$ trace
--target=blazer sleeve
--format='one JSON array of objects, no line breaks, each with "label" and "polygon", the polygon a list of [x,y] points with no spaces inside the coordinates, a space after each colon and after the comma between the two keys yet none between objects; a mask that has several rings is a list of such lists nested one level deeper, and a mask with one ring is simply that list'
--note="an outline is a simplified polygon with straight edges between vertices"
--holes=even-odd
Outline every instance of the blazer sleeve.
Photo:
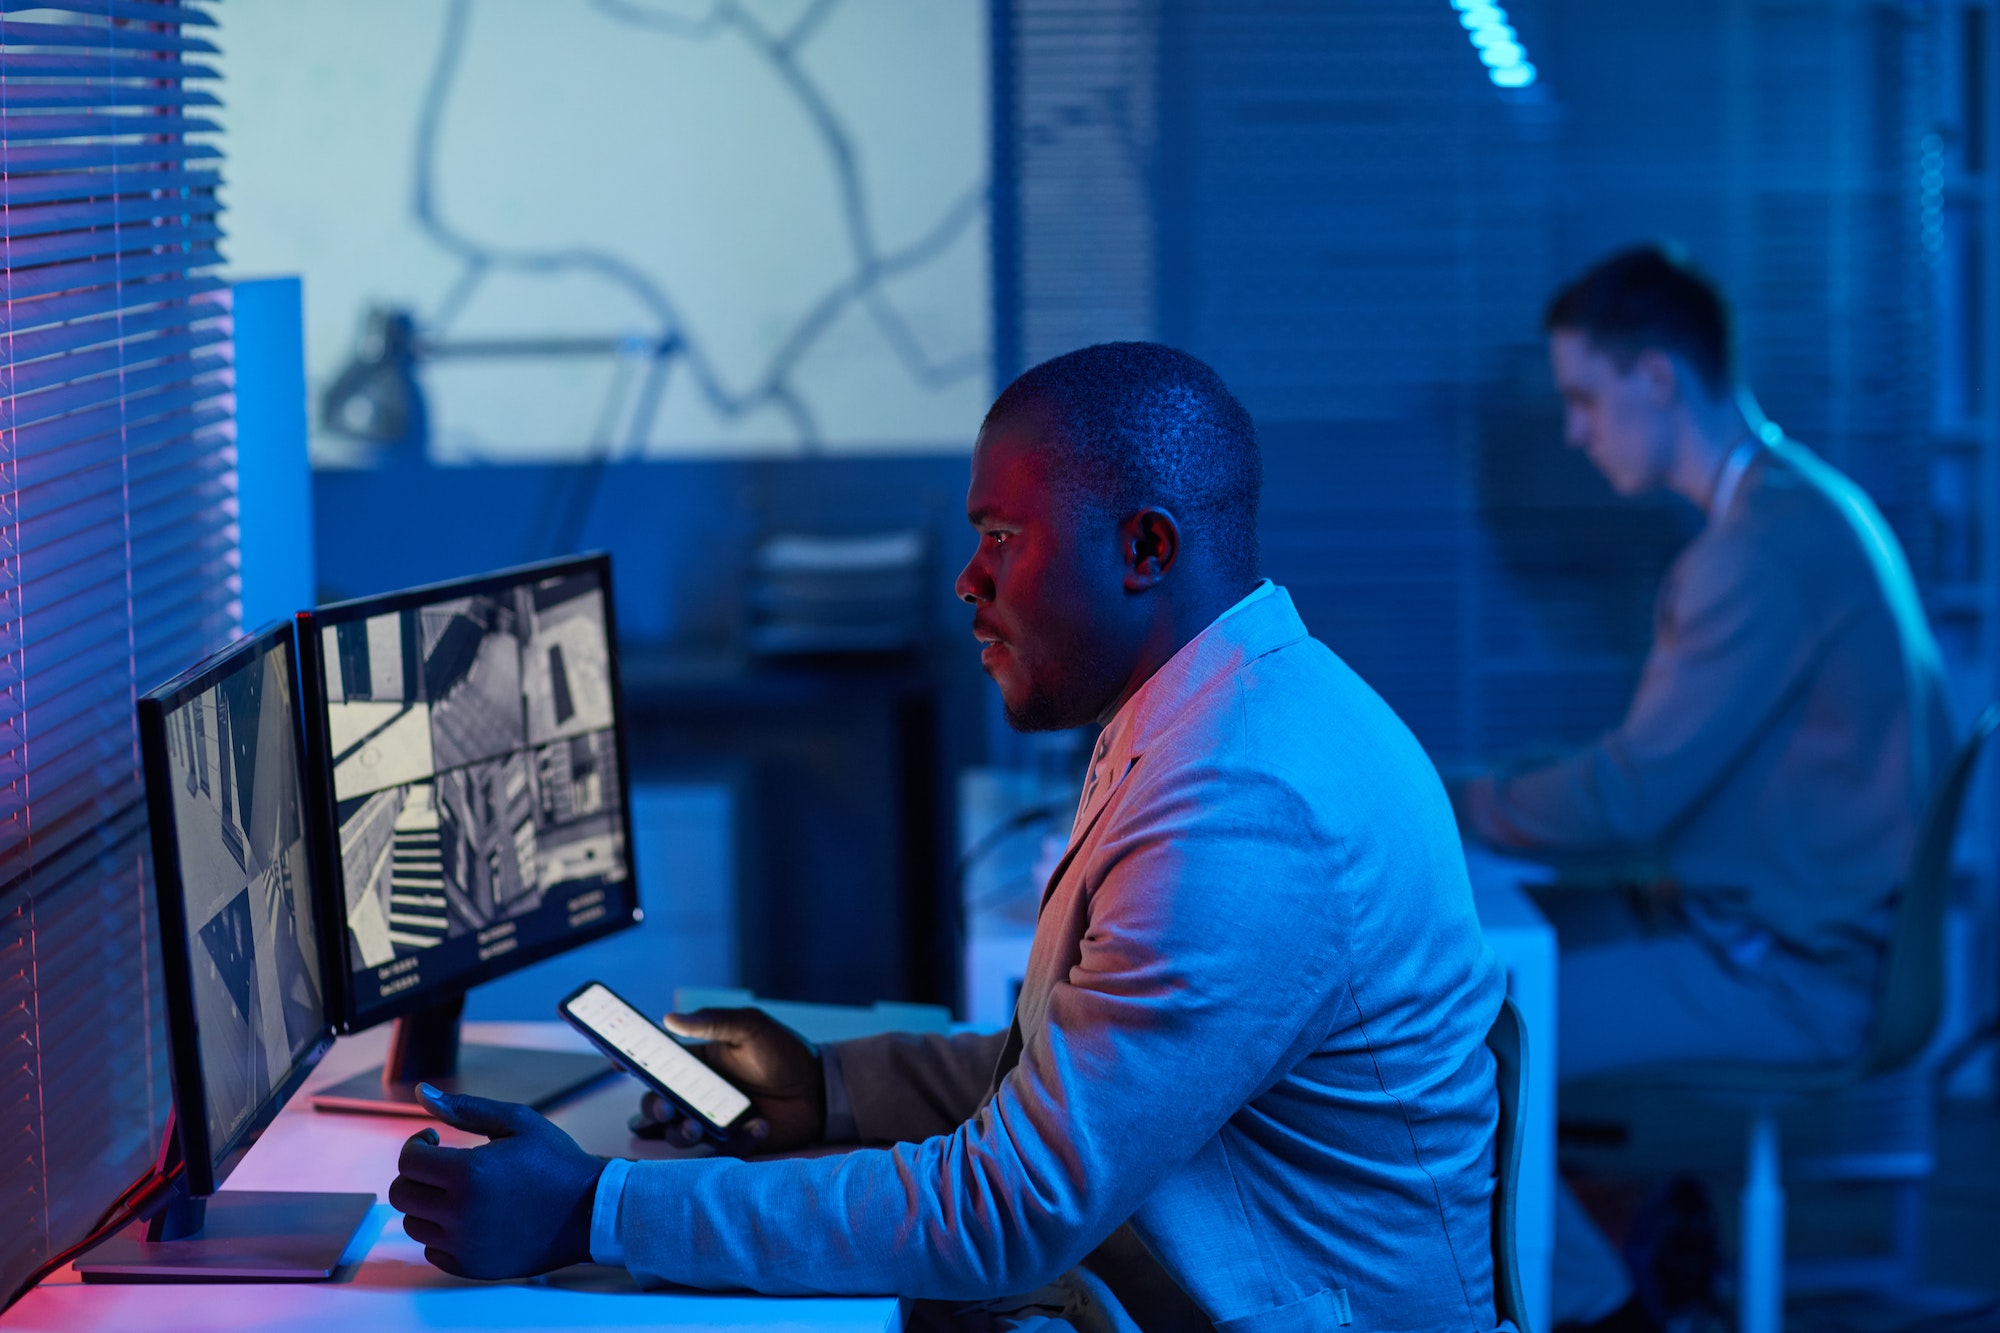
[{"label": "blazer sleeve", "polygon": [[864,1143],[914,1142],[950,1132],[974,1114],[992,1085],[995,1068],[1007,1034],[995,1033],[941,1035],[891,1034],[828,1044],[828,1052],[836,1062],[854,1124],[856,1141]]},{"label": "blazer sleeve", "polygon": [[1166,1177],[1190,1160],[1227,1120],[1321,1040],[1348,995],[1340,941],[1351,912],[1344,894],[1327,890],[1349,872],[1347,846],[1290,787],[1260,775],[1201,773],[1186,767],[1123,816],[1111,810],[1087,874],[1088,922],[1074,961],[993,1097],[950,1132],[919,1141],[805,1160],[637,1162],[627,1179],[616,1226],[627,1266],[641,1282],[786,1293],[884,1293],[965,1301],[1036,1288],[1073,1266],[1124,1222]]},{"label": "blazer sleeve", "polygon": [[1503,823],[1494,840],[1520,847],[1574,850],[1654,842],[1691,811],[1755,742],[1805,676],[1828,635],[1812,621],[1786,566],[1745,537],[1734,541],[1692,545],[1670,575],[1652,645],[1630,708],[1620,725],[1587,748],[1550,766],[1516,775],[1496,785],[1495,812]]}]

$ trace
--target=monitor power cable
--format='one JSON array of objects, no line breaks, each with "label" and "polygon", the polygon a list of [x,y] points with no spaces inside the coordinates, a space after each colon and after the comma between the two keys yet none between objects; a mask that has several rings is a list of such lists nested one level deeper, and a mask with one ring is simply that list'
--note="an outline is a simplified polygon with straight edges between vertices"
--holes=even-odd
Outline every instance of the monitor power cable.
[{"label": "monitor power cable", "polygon": [[[1013,837],[1030,830],[1071,810],[1071,802],[1049,802],[1028,807],[1016,812],[982,836],[959,858],[952,875],[951,890],[955,898],[960,894],[971,871]],[[975,911],[987,910],[1013,893],[1016,886],[1004,885],[969,906]]]},{"label": "monitor power cable", "polygon": [[977,839],[955,862],[945,890],[945,909],[949,916],[949,939],[962,960],[968,941],[968,907],[977,912],[991,905],[986,900],[969,905],[963,901],[963,891],[967,878],[973,869],[1012,837],[1060,814],[1065,807],[1058,803],[1043,803],[1019,810]]},{"label": "monitor power cable", "polygon": [[163,1172],[159,1166],[152,1167],[126,1187],[101,1214],[84,1237],[52,1255],[33,1271],[0,1302],[0,1314],[4,1312],[47,1277],[149,1213],[171,1188],[182,1173],[183,1165],[177,1163]]}]

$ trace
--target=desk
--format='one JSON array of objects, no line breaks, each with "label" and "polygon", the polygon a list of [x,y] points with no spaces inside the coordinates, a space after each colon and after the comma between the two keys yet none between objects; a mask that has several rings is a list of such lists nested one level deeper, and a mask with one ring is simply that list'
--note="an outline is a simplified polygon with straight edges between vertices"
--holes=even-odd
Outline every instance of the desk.
[{"label": "desk", "polygon": [[1489,943],[1506,971],[1509,993],[1521,1010],[1527,1031],[1527,1087],[1520,1119],[1523,1141],[1516,1213],[1517,1240],[1524,1300],[1532,1327],[1548,1329],[1554,1243],[1556,1100],[1556,1019],[1557,949],[1553,927],[1524,891],[1524,886],[1555,878],[1547,868],[1499,855],[1469,844],[1466,855],[1476,908]]},{"label": "desk", "polygon": [[[623,1272],[585,1267],[529,1282],[486,1284],[458,1280],[430,1267],[386,1203],[378,1203],[335,1280],[321,1284],[85,1286],[67,1269],[47,1280],[0,1319],[6,1330],[185,1330],[215,1333],[264,1328],[382,1333],[443,1328],[730,1330],[897,1330],[897,1302],[888,1298],[785,1298],[638,1293]],[[1533,870],[1473,848],[1467,853],[1477,909],[1529,1031],[1529,1087],[1522,1117],[1524,1148],[1517,1216],[1524,1293],[1535,1328],[1546,1328],[1553,1247],[1556,951],[1553,930],[1521,888]],[[386,1191],[401,1144],[418,1122],[401,1118],[313,1113],[310,1092],[381,1062],[387,1028],[341,1040],[229,1180],[224,1188]],[[557,1110],[552,1118],[589,1151],[606,1156],[672,1156],[672,1151],[629,1137],[623,1123],[636,1103],[637,1086],[623,1076]],[[584,1049],[581,1038],[559,1022],[467,1025],[469,1040],[557,1049]],[[442,1129],[446,1142],[477,1143],[477,1137]]]},{"label": "desk", "polygon": [[[384,1333],[444,1328],[513,1329],[785,1330],[791,1332],[883,1333],[901,1328],[894,1298],[803,1298],[639,1292],[624,1271],[584,1266],[532,1281],[492,1284],[458,1280],[431,1267],[387,1204],[378,1202],[335,1279],[325,1283],[86,1286],[67,1268],[24,1297],[0,1322],[6,1330],[184,1330],[217,1333],[254,1329]],[[227,1182],[223,1188],[320,1191],[371,1190],[385,1196],[402,1142],[422,1123],[411,1118],[316,1113],[308,1105],[313,1089],[380,1063],[387,1040],[387,1027],[340,1041]],[[673,1151],[630,1138],[623,1125],[638,1099],[637,1085],[623,1075],[563,1107],[551,1117],[593,1154],[670,1157]],[[467,1025],[469,1039],[556,1049],[586,1049],[583,1040],[559,1022]],[[441,1129],[447,1143],[479,1143],[478,1137]]]}]

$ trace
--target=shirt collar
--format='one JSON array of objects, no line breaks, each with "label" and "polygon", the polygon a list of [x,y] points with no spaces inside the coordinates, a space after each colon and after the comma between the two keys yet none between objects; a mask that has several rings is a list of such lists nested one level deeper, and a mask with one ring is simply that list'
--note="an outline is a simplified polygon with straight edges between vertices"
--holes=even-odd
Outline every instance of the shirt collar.
[{"label": "shirt collar", "polygon": [[1725,460],[1719,473],[1707,512],[1709,523],[1719,523],[1727,513],[1740,487],[1745,474],[1762,450],[1762,441],[1752,432],[1734,446]]},{"label": "shirt collar", "polygon": [[1271,596],[1276,590],[1276,586],[1269,578],[1260,580],[1250,593],[1219,615],[1209,628],[1227,621],[1250,606]]},{"label": "shirt collar", "polygon": [[1151,733],[1176,714],[1215,678],[1233,671],[1244,662],[1280,644],[1307,635],[1286,592],[1266,578],[1186,644],[1124,703],[1104,730],[1101,749],[1093,751],[1121,766],[1142,752]]},{"label": "shirt collar", "polygon": [[[1071,832],[1072,843],[1087,827],[1094,813],[1109,797],[1144,747],[1147,719],[1179,712],[1177,703],[1191,698],[1218,672],[1231,669],[1245,657],[1231,652],[1232,640],[1259,638],[1260,624],[1271,611],[1291,612],[1289,597],[1265,578],[1252,591],[1218,616],[1139,688],[1106,725],[1094,746]],[[1293,613],[1284,617],[1303,634],[1304,629]],[[1222,627],[1234,618],[1239,622],[1225,631]],[[1264,608],[1275,597],[1283,604]]]}]

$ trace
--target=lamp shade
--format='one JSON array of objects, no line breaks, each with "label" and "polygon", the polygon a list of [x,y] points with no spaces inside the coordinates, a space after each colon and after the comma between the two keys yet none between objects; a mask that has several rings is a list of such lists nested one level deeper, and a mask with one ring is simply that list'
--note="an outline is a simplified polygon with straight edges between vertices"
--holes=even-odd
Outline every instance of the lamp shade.
[{"label": "lamp shade", "polygon": [[368,312],[355,354],[321,398],[320,427],[331,433],[420,458],[428,437],[427,409],[415,372],[416,342],[413,319],[406,310],[381,307]]}]

